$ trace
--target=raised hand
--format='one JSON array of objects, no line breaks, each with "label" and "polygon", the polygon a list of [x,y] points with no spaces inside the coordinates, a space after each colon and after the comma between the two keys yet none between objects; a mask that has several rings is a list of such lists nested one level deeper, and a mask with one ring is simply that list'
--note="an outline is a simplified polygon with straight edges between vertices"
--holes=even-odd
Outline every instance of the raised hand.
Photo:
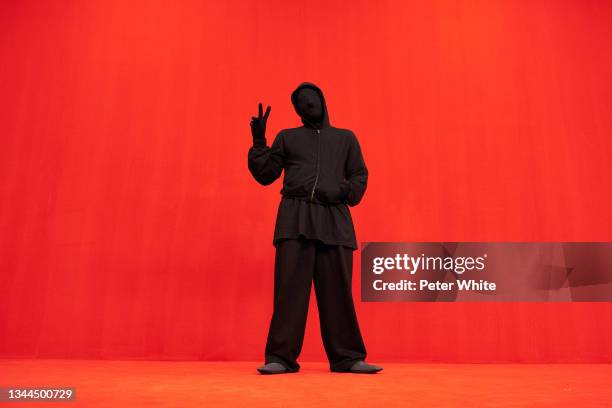
[{"label": "raised hand", "polygon": [[250,123],[253,140],[254,144],[263,142],[265,145],[265,136],[267,121],[271,108],[271,106],[268,106],[264,114],[262,114],[262,105],[263,104],[259,103],[258,108],[258,117],[253,116]]}]

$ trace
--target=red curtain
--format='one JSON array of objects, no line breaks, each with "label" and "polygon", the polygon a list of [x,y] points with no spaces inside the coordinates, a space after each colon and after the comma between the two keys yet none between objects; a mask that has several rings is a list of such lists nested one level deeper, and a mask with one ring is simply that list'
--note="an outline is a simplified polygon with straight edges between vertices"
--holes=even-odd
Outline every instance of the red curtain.
[{"label": "red curtain", "polygon": [[[248,172],[246,156],[251,142],[249,122],[259,102],[272,105],[268,128],[269,141],[280,129],[301,125],[290,103],[290,93],[301,81],[313,81],[325,91],[332,125],[352,129],[360,140],[371,178],[363,202],[351,209],[359,241],[611,241],[612,197],[610,185],[612,138],[612,3],[605,1],[299,1],[75,1],[7,1],[0,10],[0,357],[261,360],[272,310],[274,248],[271,243],[282,179],[267,188],[257,184]],[[359,251],[355,253],[354,296],[369,359],[376,361],[612,361],[612,305],[608,303],[488,303],[484,304],[360,303]],[[302,360],[324,360],[313,292]]]}]

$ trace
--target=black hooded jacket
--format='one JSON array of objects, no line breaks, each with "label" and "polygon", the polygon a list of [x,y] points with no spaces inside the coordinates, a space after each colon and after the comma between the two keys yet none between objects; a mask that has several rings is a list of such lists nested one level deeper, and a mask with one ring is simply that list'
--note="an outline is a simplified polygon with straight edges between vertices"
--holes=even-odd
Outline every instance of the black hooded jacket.
[{"label": "black hooded jacket", "polygon": [[[312,83],[304,82],[292,92],[291,99],[296,111],[301,118],[303,126],[280,130],[269,148],[265,142],[254,142],[248,153],[248,167],[255,180],[263,185],[269,185],[279,178],[284,169],[285,173],[281,192],[282,197],[278,210],[273,242],[275,246],[282,238],[297,238],[301,236],[310,239],[317,239],[326,244],[347,246],[353,249],[358,249],[351,215],[348,207],[357,205],[361,200],[367,187],[368,173],[357,138],[351,130],[338,128],[331,126],[324,96],[319,87]],[[318,93],[322,101],[323,118],[319,125],[311,123],[300,112],[296,103],[296,95],[302,87],[310,87]]]}]

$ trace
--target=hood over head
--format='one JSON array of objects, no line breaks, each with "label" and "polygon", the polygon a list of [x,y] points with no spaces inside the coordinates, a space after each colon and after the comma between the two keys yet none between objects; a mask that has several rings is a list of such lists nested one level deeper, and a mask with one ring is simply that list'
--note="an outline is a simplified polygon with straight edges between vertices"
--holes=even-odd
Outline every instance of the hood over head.
[{"label": "hood over head", "polygon": [[[303,82],[291,93],[291,100],[295,110],[301,118],[303,124],[308,127],[315,128],[330,127],[329,116],[325,100],[323,93],[319,87],[313,83],[309,82]],[[297,96],[299,91],[304,88],[310,88],[316,91],[320,97],[322,108],[322,117],[320,123],[313,123],[307,119],[303,113],[300,110],[297,103]]]}]

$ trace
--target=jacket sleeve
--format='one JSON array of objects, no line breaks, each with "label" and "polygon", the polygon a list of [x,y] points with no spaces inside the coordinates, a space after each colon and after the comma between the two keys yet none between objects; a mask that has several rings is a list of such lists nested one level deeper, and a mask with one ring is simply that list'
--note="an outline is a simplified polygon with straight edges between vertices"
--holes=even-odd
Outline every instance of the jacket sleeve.
[{"label": "jacket sleeve", "polygon": [[348,154],[345,167],[346,180],[341,182],[341,189],[344,202],[352,207],[357,205],[362,199],[367,187],[368,175],[368,170],[364,161],[359,143],[355,134],[351,131]]},{"label": "jacket sleeve", "polygon": [[251,146],[248,152],[248,168],[256,181],[263,185],[269,185],[279,178],[284,167],[285,158],[282,135],[282,131],[280,131],[270,147],[267,146],[265,139],[255,140],[253,146]]}]

